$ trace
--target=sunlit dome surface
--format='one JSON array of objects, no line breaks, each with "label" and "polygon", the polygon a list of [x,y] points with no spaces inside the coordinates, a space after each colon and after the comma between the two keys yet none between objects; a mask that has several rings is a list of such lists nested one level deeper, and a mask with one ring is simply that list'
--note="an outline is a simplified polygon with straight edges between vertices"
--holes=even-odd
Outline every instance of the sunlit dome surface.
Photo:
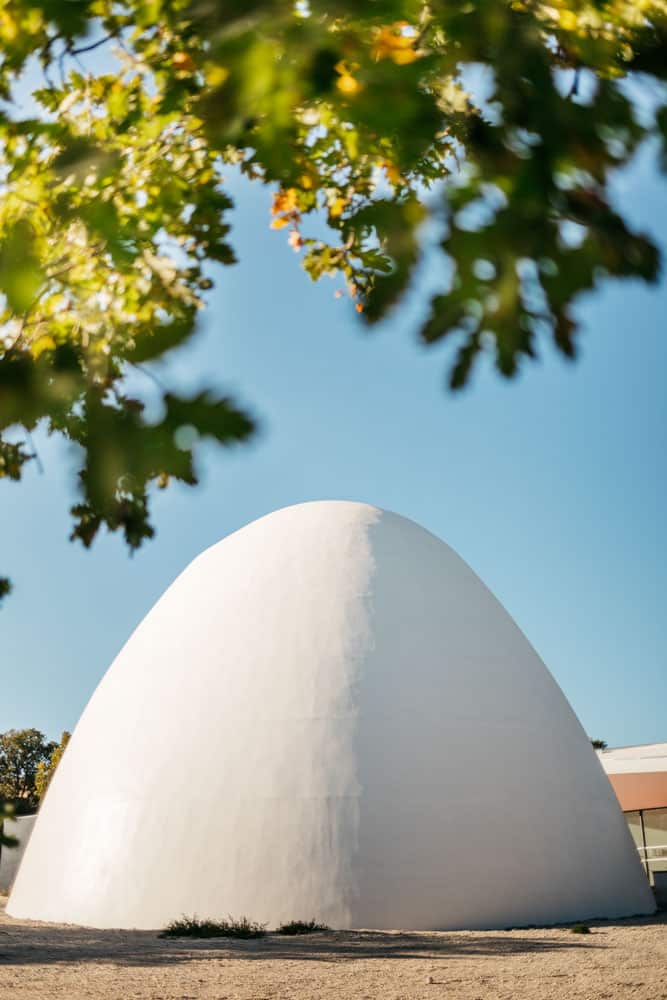
[{"label": "sunlit dome surface", "polygon": [[214,917],[245,915],[273,926],[284,920],[315,918],[332,926],[417,929],[492,928],[651,912],[652,898],[615,795],[575,715],[548,671],[511,618],[466,564],[442,541],[405,518],[364,504],[320,501],[280,510],[249,525],[204,552],[174,582],[132,635],[91,698],[48,792],[7,907],[13,916],[105,927],[156,928],[184,914]]}]

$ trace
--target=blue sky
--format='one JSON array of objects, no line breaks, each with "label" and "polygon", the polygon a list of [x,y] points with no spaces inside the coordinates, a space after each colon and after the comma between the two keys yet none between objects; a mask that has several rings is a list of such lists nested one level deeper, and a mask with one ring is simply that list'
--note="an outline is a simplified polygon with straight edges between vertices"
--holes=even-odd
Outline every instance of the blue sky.
[{"label": "blue sky", "polygon": [[[450,347],[420,348],[415,337],[416,318],[424,304],[423,284],[397,313],[370,334],[361,326],[347,299],[335,300],[333,282],[310,283],[282,234],[268,230],[269,191],[230,177],[235,200],[233,239],[242,263],[215,274],[217,286],[195,342],[162,366],[162,378],[183,384],[223,386],[254,411],[262,426],[253,444],[233,451],[204,448],[200,454],[201,485],[195,491],[177,486],[156,495],[153,506],[157,537],[131,558],[118,537],[102,537],[90,552],[68,542],[68,508],[74,499],[73,456],[64,445],[36,435],[43,472],[33,463],[21,485],[0,482],[0,572],[12,577],[16,589],[0,611],[2,638],[0,728],[36,726],[51,736],[72,728],[101,676],[131,632],[173,578],[203,548],[260,515],[287,504],[318,498],[347,498],[371,502],[413,518],[452,545],[500,599],[544,659],[590,734],[614,745],[666,740],[667,667],[665,460],[666,283],[650,289],[638,283],[609,284],[578,306],[584,325],[579,362],[568,365],[545,343],[540,363],[527,366],[518,380],[504,382],[485,365],[464,393],[454,396],[444,388]],[[635,224],[659,237],[667,231],[667,188],[648,150],[617,183],[616,195]]]}]

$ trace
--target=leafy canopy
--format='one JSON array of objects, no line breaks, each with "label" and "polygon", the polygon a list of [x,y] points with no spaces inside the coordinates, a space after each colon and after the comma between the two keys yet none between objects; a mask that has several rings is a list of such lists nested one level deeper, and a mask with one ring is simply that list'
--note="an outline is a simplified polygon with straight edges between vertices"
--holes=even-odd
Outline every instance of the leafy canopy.
[{"label": "leafy canopy", "polygon": [[21,730],[10,730],[0,735],[0,797],[13,805],[17,812],[30,812],[37,808],[40,796],[37,786],[37,781],[40,769],[49,764],[53,755],[59,748],[55,742],[47,741],[43,733],[36,729],[30,728]]},{"label": "leafy canopy", "polygon": [[[81,501],[73,508],[73,535],[89,546],[101,526],[121,531],[132,548],[152,534],[148,513],[149,486],[196,481],[193,450],[200,436],[228,445],[250,436],[254,421],[235,402],[206,389],[191,397],[162,388],[162,412],[149,420],[142,397],[127,390],[128,373],[188,341],[210,282],[205,262],[234,263],[227,227],[232,206],[220,172],[226,163],[273,189],[271,228],[284,230],[312,279],[340,271],[364,321],[373,324],[401,299],[421,258],[421,224],[433,219],[441,232],[441,286],[433,297],[419,335],[427,343],[450,337],[455,345],[449,380],[453,389],[464,385],[480,352],[489,352],[502,375],[509,376],[548,339],[570,358],[576,351],[575,298],[608,276],[656,280],[659,252],[609,202],[609,180],[648,135],[667,136],[667,113],[662,82],[667,71],[667,4],[662,0],[477,0],[470,2],[407,0],[250,0],[242,4],[221,0],[14,0],[0,4],[0,148],[3,195],[0,210],[0,475],[18,480],[33,451],[27,433],[39,423],[79,445]],[[626,86],[629,74],[646,74],[658,81],[655,113],[634,106]],[[29,117],[16,98],[18,84],[37,63],[43,79],[33,95],[38,110]],[[469,92],[471,66],[489,82],[485,101]],[[327,241],[309,234],[309,219],[317,215],[329,224]]]},{"label": "leafy canopy", "polygon": [[4,821],[13,819],[15,816],[15,810],[12,804],[9,802],[0,794],[0,850],[4,847],[10,848],[18,846],[18,840],[15,836],[11,835],[5,831]]},{"label": "leafy canopy", "polygon": [[61,735],[61,739],[59,744],[52,744],[53,748],[49,758],[39,762],[35,774],[35,792],[40,803],[44,796],[69,742],[71,735],[68,731],[63,731]]},{"label": "leafy canopy", "polygon": [[3,820],[14,818],[17,814],[34,811],[43,797],[70,738],[69,732],[63,731],[60,744],[46,740],[45,736],[37,729],[31,728],[22,730],[10,730],[0,735],[0,848],[17,846],[18,840],[3,829]]}]

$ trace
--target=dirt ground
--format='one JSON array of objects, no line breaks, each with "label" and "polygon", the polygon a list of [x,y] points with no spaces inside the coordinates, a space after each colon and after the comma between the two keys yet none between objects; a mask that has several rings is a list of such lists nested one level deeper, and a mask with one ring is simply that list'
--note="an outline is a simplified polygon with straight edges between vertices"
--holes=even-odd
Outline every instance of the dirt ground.
[{"label": "dirt ground", "polygon": [[270,935],[261,940],[244,942],[160,940],[154,932],[103,931],[11,919],[0,904],[0,999],[5,1000],[99,1000],[292,1000],[347,1000],[423,1000],[617,1000],[667,1000],[667,916],[623,921],[591,923],[591,935],[574,935],[568,928],[481,932],[414,933],[392,932],[336,932],[293,939]]}]

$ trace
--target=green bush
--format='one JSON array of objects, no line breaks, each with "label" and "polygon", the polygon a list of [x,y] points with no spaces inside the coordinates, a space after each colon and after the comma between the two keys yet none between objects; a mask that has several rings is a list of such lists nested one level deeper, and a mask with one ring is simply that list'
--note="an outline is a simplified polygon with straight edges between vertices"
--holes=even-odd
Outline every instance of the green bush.
[{"label": "green bush", "polygon": [[570,929],[571,933],[578,934],[590,934],[591,932],[589,926],[584,923],[575,923]]},{"label": "green bush", "polygon": [[164,938],[190,937],[205,938],[224,937],[242,939],[260,938],[266,935],[265,925],[249,920],[246,916],[236,920],[230,916],[228,920],[216,921],[199,919],[195,916],[191,917],[183,917],[179,920],[172,921],[169,925],[160,932],[159,937]]},{"label": "green bush", "polygon": [[276,932],[281,935],[294,936],[328,931],[330,929],[327,925],[318,923],[314,919],[307,921],[292,921],[283,924],[278,927]]}]

